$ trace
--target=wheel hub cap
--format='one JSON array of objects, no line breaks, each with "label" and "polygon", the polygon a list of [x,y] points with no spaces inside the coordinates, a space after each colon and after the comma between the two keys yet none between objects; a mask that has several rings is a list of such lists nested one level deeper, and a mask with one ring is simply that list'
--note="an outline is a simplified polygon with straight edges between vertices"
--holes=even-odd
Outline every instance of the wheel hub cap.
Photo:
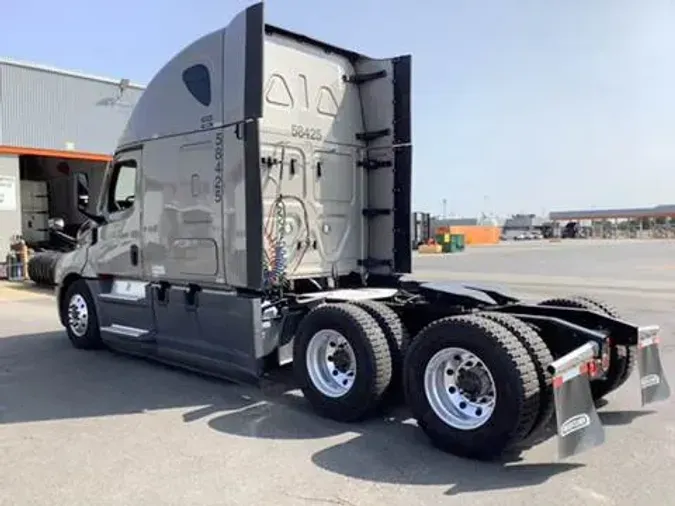
[{"label": "wheel hub cap", "polygon": [[472,430],[478,428],[487,422],[493,413],[496,399],[496,390],[493,377],[483,362],[471,352],[458,348],[447,348],[436,353],[427,364],[424,375],[425,394],[432,409],[443,422],[452,427],[462,430]]},{"label": "wheel hub cap", "polygon": [[468,397],[472,402],[476,402],[480,398],[491,395],[490,389],[491,381],[489,376],[486,370],[478,366],[474,366],[470,368],[462,367],[458,370],[457,379],[457,386],[462,394]]},{"label": "wheel hub cap", "polygon": [[356,376],[356,361],[354,352],[351,346],[344,336],[338,332],[331,329],[325,329],[316,333],[310,340],[306,354],[306,366],[310,379],[315,387],[324,395],[334,398],[340,397],[348,393],[354,383]]},{"label": "wheel hub cap", "polygon": [[80,294],[76,294],[69,300],[68,311],[68,324],[71,330],[77,337],[81,337],[86,333],[88,325],[88,308],[85,299]]}]

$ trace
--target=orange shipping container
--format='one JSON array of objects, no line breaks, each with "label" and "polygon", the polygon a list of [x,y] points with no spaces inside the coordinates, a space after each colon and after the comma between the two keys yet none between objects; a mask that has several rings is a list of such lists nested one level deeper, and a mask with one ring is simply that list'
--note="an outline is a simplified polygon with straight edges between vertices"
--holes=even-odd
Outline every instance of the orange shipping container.
[{"label": "orange shipping container", "polygon": [[455,226],[449,227],[449,232],[452,234],[463,234],[465,237],[465,243],[467,246],[474,245],[481,245],[496,244],[500,242],[501,228],[494,226],[484,226],[473,225],[469,226]]}]

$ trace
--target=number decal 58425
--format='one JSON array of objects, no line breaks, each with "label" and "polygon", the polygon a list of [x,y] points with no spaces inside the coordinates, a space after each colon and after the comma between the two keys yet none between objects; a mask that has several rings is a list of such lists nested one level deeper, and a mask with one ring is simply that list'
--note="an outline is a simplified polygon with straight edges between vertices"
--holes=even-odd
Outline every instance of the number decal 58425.
[{"label": "number decal 58425", "polygon": [[306,127],[306,126],[295,124],[291,124],[291,135],[294,137],[302,138],[315,141],[319,141],[323,138],[321,130],[317,128]]}]

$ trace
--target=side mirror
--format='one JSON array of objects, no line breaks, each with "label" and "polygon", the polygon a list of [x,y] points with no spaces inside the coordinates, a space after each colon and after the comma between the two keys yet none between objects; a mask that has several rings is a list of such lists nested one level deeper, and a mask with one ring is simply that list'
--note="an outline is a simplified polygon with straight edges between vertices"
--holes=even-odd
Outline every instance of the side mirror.
[{"label": "side mirror", "polygon": [[48,221],[48,227],[50,230],[57,231],[63,231],[65,224],[64,220],[61,218],[50,218]]},{"label": "side mirror", "polygon": [[77,202],[77,206],[80,211],[86,211],[88,207],[89,201],[89,187],[88,178],[87,174],[83,173],[77,173],[76,178],[76,186]]},{"label": "side mirror", "polygon": [[75,182],[76,186],[76,191],[77,207],[79,212],[96,223],[101,224],[105,222],[104,217],[88,211],[90,199],[89,190],[89,183],[87,174],[83,173],[77,173]]}]

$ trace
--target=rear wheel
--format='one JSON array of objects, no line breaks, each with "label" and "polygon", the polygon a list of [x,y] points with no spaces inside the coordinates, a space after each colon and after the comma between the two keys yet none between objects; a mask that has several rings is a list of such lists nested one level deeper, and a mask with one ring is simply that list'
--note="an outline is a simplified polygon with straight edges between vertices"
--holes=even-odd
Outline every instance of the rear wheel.
[{"label": "rear wheel", "polygon": [[[594,401],[598,401],[621,386],[628,378],[634,369],[636,356],[636,348],[623,345],[612,344],[610,350],[610,365],[605,379],[596,380],[591,382],[591,390]],[[584,296],[571,296],[569,297],[548,299],[538,304],[543,305],[548,305],[577,308],[603,313],[615,318],[621,318],[613,307],[609,305]]]},{"label": "rear wheel", "polygon": [[404,390],[407,402],[418,424],[435,446],[450,453],[475,459],[489,459],[497,457],[529,434],[532,428],[539,409],[539,385],[535,367],[526,349],[510,331],[492,321],[477,315],[465,315],[440,319],[428,325],[414,339],[406,355],[404,366]]},{"label": "rear wheel", "polygon": [[409,341],[409,336],[407,330],[402,323],[397,313],[387,305],[381,302],[372,300],[363,300],[359,301],[352,301],[351,304],[360,308],[367,312],[377,322],[381,329],[387,342],[392,364],[392,376],[390,384],[384,396],[389,401],[393,401],[394,397],[401,392],[401,388],[403,360]]},{"label": "rear wheel", "polygon": [[539,410],[532,429],[528,437],[535,436],[545,428],[553,416],[555,409],[552,384],[552,377],[547,368],[553,361],[553,357],[548,347],[541,337],[531,326],[514,316],[507,314],[486,312],[479,315],[497,323],[513,333],[527,350],[534,365],[539,383],[540,396],[539,401]]},{"label": "rear wheel", "polygon": [[103,343],[101,339],[100,332],[96,310],[92,295],[85,281],[80,279],[73,282],[67,289],[63,300],[61,309],[62,313],[62,320],[65,324],[68,337],[75,348],[82,349],[98,349],[103,347]]},{"label": "rear wheel", "polygon": [[391,360],[386,338],[374,318],[361,308],[349,304],[337,303],[318,306],[309,312],[302,321],[294,339],[293,362],[295,376],[304,395],[317,413],[331,419],[347,422],[363,419],[375,410],[391,380]]}]

